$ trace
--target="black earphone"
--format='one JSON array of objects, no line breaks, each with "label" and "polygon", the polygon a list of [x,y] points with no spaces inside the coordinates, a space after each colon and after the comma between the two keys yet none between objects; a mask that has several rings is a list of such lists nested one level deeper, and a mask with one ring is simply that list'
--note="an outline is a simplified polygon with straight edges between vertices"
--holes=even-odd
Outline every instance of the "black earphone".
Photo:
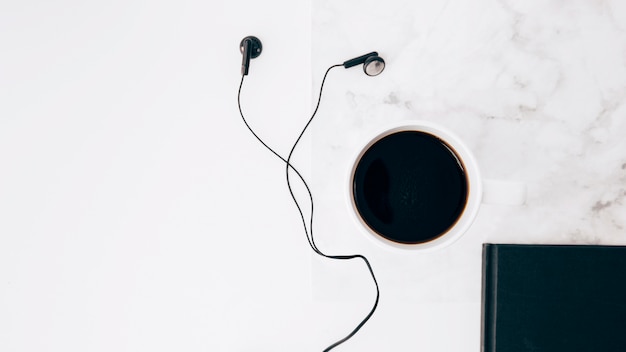
[{"label": "black earphone", "polygon": [[[346,69],[363,63],[363,71],[369,76],[377,76],[385,69],[385,61],[380,57],[376,51],[345,61],[342,65]],[[242,54],[242,60],[241,75],[248,75],[249,70],[250,60],[259,57],[262,51],[262,43],[256,36],[246,36],[240,43],[240,51]]]},{"label": "black earphone", "polygon": [[243,56],[242,60],[241,75],[247,75],[248,73],[250,61],[251,59],[256,58],[261,54],[262,50],[262,43],[257,37],[253,36],[246,36],[240,43],[240,51]]},{"label": "black earphone", "polygon": [[[346,341],[358,332],[361,328],[372,316],[378,305],[380,295],[378,283],[368,259],[364,256],[360,254],[348,255],[329,255],[324,253],[318,249],[313,237],[313,195],[307,183],[299,171],[290,162],[293,153],[297,145],[314,118],[320,105],[324,83],[329,72],[333,68],[342,66],[346,69],[363,63],[363,70],[369,76],[375,76],[379,74],[384,70],[385,64],[384,60],[378,56],[378,52],[372,52],[346,61],[342,64],[333,65],[329,67],[324,75],[320,88],[317,104],[314,111],[292,147],[287,158],[280,155],[260,138],[250,126],[246,120],[242,111],[240,99],[244,78],[248,74],[250,59],[258,57],[261,53],[262,49],[262,45],[259,39],[253,36],[247,36],[240,42],[240,50],[243,56],[241,71],[242,76],[237,98],[240,115],[245,125],[257,140],[268,150],[285,163],[286,171],[286,181],[292,198],[299,212],[307,239],[310,246],[315,253],[326,258],[343,260],[360,259],[364,261],[370,273],[376,288],[376,298],[371,310],[352,331],[343,338],[337,341],[326,348],[323,352],[328,352]],[[310,233],[301,207],[293,192],[290,181],[290,169],[296,174],[305,187],[308,193],[311,208],[310,225]]]},{"label": "black earphone", "polygon": [[365,73],[369,76],[375,76],[379,74],[384,70],[385,66],[385,62],[382,58],[378,56],[378,53],[374,51],[364,55],[348,60],[343,63],[344,68],[349,68],[363,63],[363,69]]}]

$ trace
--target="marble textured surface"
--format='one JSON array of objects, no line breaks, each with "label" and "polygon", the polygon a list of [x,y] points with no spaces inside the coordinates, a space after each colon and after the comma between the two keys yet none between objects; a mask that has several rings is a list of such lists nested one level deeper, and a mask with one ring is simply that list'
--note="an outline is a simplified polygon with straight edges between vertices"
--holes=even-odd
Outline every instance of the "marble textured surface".
[{"label": "marble textured surface", "polygon": [[[481,243],[626,244],[626,21],[626,5],[619,1],[414,1],[394,0],[387,2],[314,0],[312,10],[312,56],[314,93],[327,66],[376,49],[388,63],[380,77],[367,77],[359,68],[331,70],[324,89],[324,98],[312,131],[312,170],[317,203],[316,236],[320,249],[333,253],[361,252],[370,256],[381,285],[381,306],[361,336],[341,350],[448,351],[480,351]],[[380,249],[365,238],[367,234],[353,219],[346,195],[347,176],[355,155],[366,142],[390,123],[417,119],[437,122],[458,134],[474,152],[485,178],[519,181],[527,184],[527,199],[523,206],[483,205],[472,228],[457,243],[436,253],[395,253]],[[340,265],[313,259],[312,271],[314,299],[358,304],[364,311],[374,295],[372,285],[356,264],[344,271]]]}]

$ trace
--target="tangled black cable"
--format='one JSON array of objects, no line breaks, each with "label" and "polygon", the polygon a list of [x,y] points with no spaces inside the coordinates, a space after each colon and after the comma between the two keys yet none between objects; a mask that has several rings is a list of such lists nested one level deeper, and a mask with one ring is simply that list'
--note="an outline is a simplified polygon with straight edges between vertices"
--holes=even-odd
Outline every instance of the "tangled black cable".
[{"label": "tangled black cable", "polygon": [[[268,145],[255,133],[246,120],[242,112],[240,100],[242,87],[245,75],[242,75],[238,93],[238,105],[241,118],[248,129],[259,142],[268,150],[285,163],[286,180],[289,191],[301,217],[308,243],[315,253],[326,258],[342,260],[346,260],[359,258],[364,261],[370,273],[376,288],[376,297],[374,305],[367,315],[348,335],[327,347],[323,352],[327,352],[348,340],[358,332],[362,327],[372,316],[378,305],[380,294],[377,280],[368,259],[364,256],[359,254],[351,255],[328,255],[320,251],[315,243],[313,235],[313,221],[314,203],[312,193],[307,183],[299,171],[290,163],[293,153],[302,137],[310,125],[316,114],[320,105],[324,83],[330,70],[336,67],[343,66],[341,63],[330,67],[326,70],[320,88],[317,104],[314,111],[292,147],[286,160]],[[307,229],[307,224],[304,214],[291,186],[290,173],[290,169],[294,171],[305,187],[309,197],[311,212],[309,227]]]}]

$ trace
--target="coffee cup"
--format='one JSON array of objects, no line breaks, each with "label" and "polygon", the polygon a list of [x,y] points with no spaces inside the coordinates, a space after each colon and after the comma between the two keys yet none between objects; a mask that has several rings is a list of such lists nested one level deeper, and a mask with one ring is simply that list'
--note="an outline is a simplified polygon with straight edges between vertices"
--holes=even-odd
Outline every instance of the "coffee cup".
[{"label": "coffee cup", "polygon": [[525,202],[525,184],[518,182],[483,180],[476,160],[470,150],[457,135],[445,127],[429,121],[413,120],[395,124],[370,138],[354,159],[350,173],[348,189],[349,203],[356,221],[370,239],[387,248],[426,251],[444,247],[459,239],[471,226],[484,199],[493,203],[516,205]]}]

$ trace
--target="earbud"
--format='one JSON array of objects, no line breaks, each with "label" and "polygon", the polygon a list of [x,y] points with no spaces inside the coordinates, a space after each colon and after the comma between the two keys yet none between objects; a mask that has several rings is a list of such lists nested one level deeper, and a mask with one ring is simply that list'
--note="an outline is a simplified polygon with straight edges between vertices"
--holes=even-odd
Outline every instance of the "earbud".
[{"label": "earbud", "polygon": [[383,59],[379,57],[377,52],[373,52],[348,60],[343,63],[344,68],[349,68],[360,64],[364,64],[363,69],[365,73],[369,76],[375,76],[379,74],[383,71],[385,67],[385,63]]},{"label": "earbud", "polygon": [[250,59],[256,58],[261,54],[262,50],[262,44],[260,40],[256,37],[252,36],[248,36],[243,38],[240,44],[240,51],[243,56],[242,60],[241,75],[248,75]]}]

